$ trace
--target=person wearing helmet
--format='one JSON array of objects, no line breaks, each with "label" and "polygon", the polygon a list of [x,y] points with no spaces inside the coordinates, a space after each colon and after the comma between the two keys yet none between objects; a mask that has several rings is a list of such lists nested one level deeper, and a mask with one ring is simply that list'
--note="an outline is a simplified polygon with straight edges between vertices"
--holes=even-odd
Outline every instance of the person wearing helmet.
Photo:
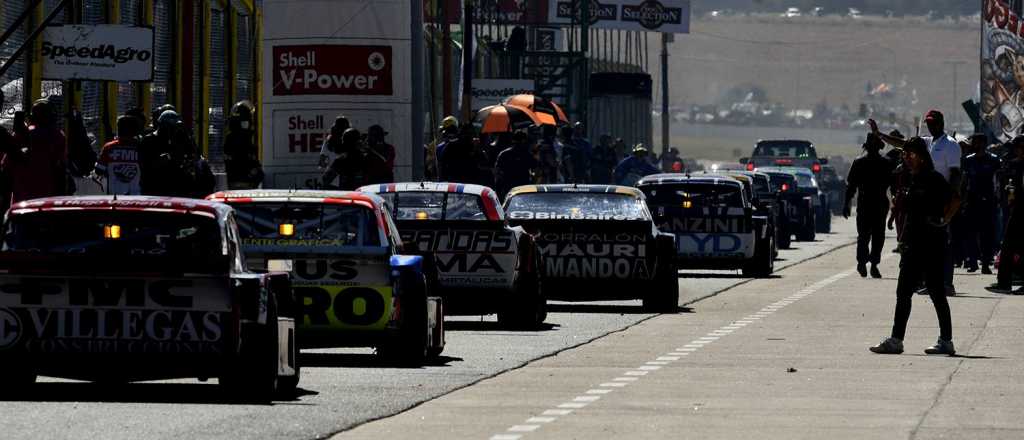
[{"label": "person wearing helmet", "polygon": [[228,185],[230,189],[250,189],[258,187],[263,179],[262,167],[259,161],[253,126],[253,114],[250,104],[246,101],[242,101],[234,105],[228,124],[228,131],[224,141],[225,168],[227,176]]},{"label": "person wearing helmet", "polygon": [[495,165],[495,189],[500,199],[504,200],[504,198],[511,189],[518,186],[527,185],[532,182],[533,175],[539,164],[530,148],[529,139],[526,133],[521,131],[512,134],[511,147],[505,149],[498,154]]},{"label": "person wearing helmet", "polygon": [[172,152],[172,136],[182,123],[181,118],[175,110],[166,110],[154,119],[155,131],[143,137],[139,147],[142,175],[141,182],[141,190],[144,195],[156,195],[165,191],[161,188],[162,184],[158,178],[161,157]]},{"label": "person wearing helmet", "polygon": [[458,138],[448,144],[439,157],[440,169],[440,177],[443,181],[462,183],[479,183],[480,174],[479,167],[482,152],[477,147],[475,140],[475,131],[471,124],[461,126]]},{"label": "person wearing helmet", "polygon": [[615,168],[614,173],[615,185],[633,186],[642,178],[646,176],[659,173],[659,171],[648,159],[648,149],[642,144],[638,144],[633,147],[631,156],[624,158]]},{"label": "person wearing helmet", "polygon": [[159,129],[159,125],[158,121],[160,116],[165,112],[170,111],[176,112],[176,107],[171,104],[165,104],[153,110],[151,114],[150,122],[150,126],[146,128],[144,136],[153,133]]},{"label": "person wearing helmet", "polygon": [[[337,156],[322,176],[322,184],[327,188],[334,188],[344,190],[354,190],[366,184],[366,159],[362,141],[362,136],[359,131],[353,128],[349,128],[342,134],[340,143],[336,152]],[[338,185],[333,184],[337,178]]]},{"label": "person wearing helmet", "polygon": [[99,157],[95,165],[96,174],[106,179],[105,189],[107,194],[118,195],[142,195],[141,182],[142,171],[139,136],[142,130],[143,123],[135,117],[126,114],[121,116],[117,119],[117,138],[103,146]]},{"label": "person wearing helmet", "polygon": [[443,165],[441,163],[445,149],[459,138],[460,128],[458,121],[454,116],[447,116],[442,120],[442,124],[439,128],[439,137],[437,141],[434,153],[436,167],[439,175],[442,174]]}]

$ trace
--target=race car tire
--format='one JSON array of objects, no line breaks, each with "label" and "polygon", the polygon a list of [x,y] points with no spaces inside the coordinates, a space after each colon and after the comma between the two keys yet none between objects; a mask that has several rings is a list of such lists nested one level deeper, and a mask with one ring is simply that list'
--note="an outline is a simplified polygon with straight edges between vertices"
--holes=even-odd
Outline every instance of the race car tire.
[{"label": "race car tire", "polygon": [[745,277],[762,278],[770,276],[774,270],[774,258],[771,251],[771,241],[764,241],[758,244],[754,257],[742,268],[742,272]]},{"label": "race car tire", "polygon": [[826,234],[831,232],[831,212],[825,209],[821,209],[823,210],[816,215],[816,232],[821,233],[826,233]]},{"label": "race car tire", "polygon": [[663,265],[655,280],[653,291],[643,298],[642,308],[647,312],[656,313],[675,313],[678,309],[679,295],[678,272],[674,264]]},{"label": "race car tire", "polygon": [[219,384],[225,388],[232,397],[245,400],[270,401],[277,395],[279,386],[278,365],[278,340],[279,336],[277,305],[273,295],[269,295],[268,300],[265,324],[251,323],[244,323],[241,328],[241,345],[236,359],[229,372],[219,378]]},{"label": "race car tire", "polygon": [[792,244],[792,236],[791,232],[787,226],[782,226],[778,235],[778,247],[781,249],[790,249]]},{"label": "race car tire", "polygon": [[805,222],[803,230],[798,234],[798,241],[811,242],[815,241],[816,237],[816,222],[815,217],[812,213]]},{"label": "race car tire", "polygon": [[506,306],[504,310],[498,313],[498,322],[504,327],[517,330],[536,330],[542,326],[547,316],[546,299],[543,293],[542,282],[536,267],[528,273],[517,279],[512,299]]},{"label": "race car tire", "polygon": [[423,275],[414,276],[410,274],[406,274],[399,278],[397,291],[400,292],[401,319],[400,328],[391,340],[377,347],[377,353],[386,363],[400,366],[417,367],[423,365],[429,354],[427,319],[426,279]]},{"label": "race car tire", "polygon": [[36,382],[37,378],[37,374],[30,367],[13,364],[5,361],[6,365],[0,367],[0,396],[15,396],[23,394],[29,391]]}]

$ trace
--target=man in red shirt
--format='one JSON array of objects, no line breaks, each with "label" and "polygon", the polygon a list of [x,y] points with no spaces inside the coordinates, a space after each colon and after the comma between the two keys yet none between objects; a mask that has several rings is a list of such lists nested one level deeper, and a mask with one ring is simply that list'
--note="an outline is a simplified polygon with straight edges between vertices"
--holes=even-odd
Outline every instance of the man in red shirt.
[{"label": "man in red shirt", "polygon": [[67,195],[69,188],[66,166],[67,161],[66,140],[63,132],[55,124],[55,116],[49,101],[39,100],[33,104],[29,118],[30,125],[27,132],[16,139],[16,144],[24,146],[18,150],[4,156],[0,167],[11,179],[11,204],[31,199],[63,195]]},{"label": "man in red shirt", "polygon": [[114,195],[142,195],[140,183],[142,171],[139,146],[139,138],[143,123],[133,116],[123,115],[117,119],[117,137],[102,148],[101,153],[96,165],[96,173],[106,178],[106,193]]}]

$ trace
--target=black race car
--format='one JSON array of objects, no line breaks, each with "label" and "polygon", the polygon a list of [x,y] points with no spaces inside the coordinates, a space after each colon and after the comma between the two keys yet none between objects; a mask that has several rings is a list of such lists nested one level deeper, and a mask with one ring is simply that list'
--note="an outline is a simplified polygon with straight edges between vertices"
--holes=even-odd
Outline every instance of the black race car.
[{"label": "black race car", "polygon": [[780,226],[786,231],[781,235],[786,236],[784,240],[780,239],[780,248],[788,248],[790,237],[795,236],[798,241],[814,241],[816,234],[817,226],[814,197],[801,190],[797,175],[790,169],[772,167],[774,168],[761,168],[756,171],[770,174],[772,188],[779,193],[779,197],[783,205],[781,210],[784,214],[780,216]]},{"label": "black race car", "polygon": [[518,187],[509,192],[505,202],[506,216],[512,226],[520,226],[536,237],[542,260],[545,292],[548,298],[571,301],[642,299],[644,308],[656,312],[672,312],[678,307],[678,276],[675,264],[675,236],[658,231],[644,202],[644,194],[635,188],[604,185],[544,185]]}]

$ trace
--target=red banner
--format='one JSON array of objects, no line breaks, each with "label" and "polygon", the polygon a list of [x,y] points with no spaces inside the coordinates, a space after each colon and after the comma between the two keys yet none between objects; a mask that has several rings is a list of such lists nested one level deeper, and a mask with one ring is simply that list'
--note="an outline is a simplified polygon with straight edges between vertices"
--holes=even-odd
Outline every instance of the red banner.
[{"label": "red banner", "polygon": [[392,48],[387,46],[321,45],[298,45],[296,46],[275,46],[273,52],[275,65],[273,79],[273,92],[275,96],[306,95],[393,95],[392,72]]}]

